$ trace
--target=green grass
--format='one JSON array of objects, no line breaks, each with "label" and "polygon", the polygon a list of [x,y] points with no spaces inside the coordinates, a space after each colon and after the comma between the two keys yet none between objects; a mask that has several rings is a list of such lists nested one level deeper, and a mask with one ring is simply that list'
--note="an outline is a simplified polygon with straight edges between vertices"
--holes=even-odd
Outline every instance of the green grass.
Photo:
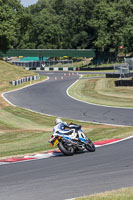
[{"label": "green grass", "polygon": [[[54,125],[55,117],[51,117],[33,112],[20,108],[9,105],[4,99],[0,96],[0,157],[4,157],[16,155],[20,155],[30,153],[38,152],[46,150],[51,149],[51,148],[48,142],[52,133],[52,130]],[[94,141],[95,141],[113,138],[123,138],[133,134],[133,127],[121,127],[102,125],[90,123],[83,123],[72,120],[65,120],[69,123],[71,122],[77,123],[82,125],[84,133]],[[2,94],[2,92],[14,89],[18,87],[22,87],[29,82],[19,86],[13,86],[9,83],[11,80],[15,80],[24,76],[33,75],[37,73],[31,71],[27,71],[19,67],[14,66],[0,60],[0,72],[3,76],[0,76],[0,94]],[[46,77],[42,76],[40,80],[44,80]]]},{"label": "green grass", "polygon": [[[18,86],[15,86],[15,88],[14,87],[13,85],[10,84],[11,81],[16,80],[20,78],[22,78],[26,76],[36,75],[36,72],[24,70],[22,67],[18,67],[10,64],[6,62],[0,60],[0,76],[1,74],[0,79],[0,92],[4,92],[8,90],[9,90],[19,88],[28,84],[30,83],[24,83]],[[47,78],[43,76],[39,76],[42,78],[38,81],[43,80]],[[32,81],[33,84],[36,81]]]},{"label": "green grass", "polygon": [[105,76],[104,71],[103,74],[97,74],[99,73],[95,74],[86,74],[82,75],[82,78],[86,78],[95,77],[100,77],[98,76],[102,77]]},{"label": "green grass", "polygon": [[103,105],[113,106],[124,107],[133,107],[133,87],[115,87],[114,79],[100,78],[96,78],[94,79],[90,79],[86,80],[82,79],[78,81],[74,86],[69,89],[69,94],[74,97],[81,100],[91,103]]},{"label": "green grass", "polygon": [[[55,117],[51,117],[43,115],[41,115],[37,113],[33,113],[24,109],[8,106],[10,107],[3,108],[0,117],[0,157],[7,156],[22,154],[31,153],[47,150],[51,148],[48,142],[52,133],[52,129],[54,125]],[[130,135],[132,135],[133,129],[132,127],[118,127],[105,125],[101,125],[88,123],[80,123],[81,124],[86,135],[88,137],[95,141],[103,140],[113,138],[121,138],[126,137]],[[79,122],[72,120],[65,120],[69,123],[72,121],[73,123],[77,123],[79,124]]]},{"label": "green grass", "polygon": [[117,190],[115,190],[107,192],[96,194],[86,197],[77,198],[74,200],[132,200],[133,198],[133,187],[128,187],[130,188],[124,188]]},{"label": "green grass", "polygon": [[[52,129],[54,124],[55,117],[51,117],[28,111],[27,110],[9,105],[1,96],[0,98],[0,157],[3,158],[18,155],[16,156],[20,156],[24,154],[28,154],[38,152],[42,152],[51,148],[49,145],[48,141],[52,133]],[[133,127],[121,127],[104,125],[89,123],[81,123],[84,133],[94,141],[103,140],[113,138],[123,138],[132,135],[133,131]],[[24,76],[34,75],[36,72],[26,71],[19,67],[13,66],[4,62],[0,61],[0,74],[3,74],[0,77],[0,94],[5,91],[11,90],[17,88],[9,84],[10,80],[15,80]],[[133,199],[133,188],[126,188],[128,189],[123,189],[116,191],[108,192],[101,194],[97,194],[93,196],[84,197],[79,200],[129,200]],[[75,85],[78,89],[79,98],[81,98],[83,92],[84,95],[87,92],[82,91],[86,83],[84,82],[78,86]],[[96,89],[102,86],[101,93],[103,90],[106,95],[105,88],[105,83],[102,82],[103,81],[101,78],[101,83],[95,84]],[[79,122],[72,120],[66,120],[69,124],[71,122],[80,124]],[[94,83],[89,81],[90,88],[94,88]],[[46,79],[42,75],[41,80]],[[18,87],[21,87],[29,83],[26,83]],[[131,94],[127,92],[127,94],[130,98]],[[77,93],[77,89],[76,91],[73,90],[74,93]],[[95,79],[99,81],[100,79]],[[108,83],[109,85],[112,83]],[[87,84],[88,86],[88,79]]]},{"label": "green grass", "polygon": [[73,67],[77,68],[82,67],[85,65],[89,64],[91,62],[89,61],[91,60],[87,59],[86,63],[83,61],[74,62],[72,63],[71,61],[67,61],[67,60],[65,61],[69,63],[65,63],[63,64],[60,62],[56,64],[49,65],[50,68],[55,68],[56,67],[61,68],[65,67],[63,68],[68,67],[69,68]]},{"label": "green grass", "polygon": [[92,69],[94,67],[100,67],[98,68],[103,67],[111,67],[115,65],[118,66],[116,65],[121,65],[123,63],[118,63],[114,62],[116,63],[109,63],[97,65],[91,65]]},{"label": "green grass", "polygon": [[[100,141],[104,139],[105,140],[116,138],[122,138],[130,136],[133,134],[133,130],[132,127],[119,127],[120,128],[113,126],[109,126],[101,125],[97,127],[94,126],[93,125],[91,130],[91,126],[85,130],[84,131],[87,137],[92,139],[94,141]],[[123,133],[123,128],[124,128],[124,132]]]}]

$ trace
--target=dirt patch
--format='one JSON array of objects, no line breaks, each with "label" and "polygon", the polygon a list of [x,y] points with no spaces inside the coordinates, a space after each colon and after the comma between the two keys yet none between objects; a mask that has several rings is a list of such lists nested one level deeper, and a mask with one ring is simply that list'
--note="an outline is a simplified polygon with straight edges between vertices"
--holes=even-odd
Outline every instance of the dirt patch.
[{"label": "dirt patch", "polygon": [[9,105],[2,97],[0,92],[0,108],[4,108],[9,106]]}]

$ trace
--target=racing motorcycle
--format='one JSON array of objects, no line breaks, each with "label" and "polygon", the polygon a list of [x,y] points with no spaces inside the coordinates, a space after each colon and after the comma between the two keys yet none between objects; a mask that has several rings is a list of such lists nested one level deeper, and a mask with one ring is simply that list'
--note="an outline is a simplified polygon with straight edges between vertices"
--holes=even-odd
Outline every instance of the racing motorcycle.
[{"label": "racing motorcycle", "polygon": [[80,125],[77,125],[73,123],[69,124],[70,131],[71,130],[75,132],[77,136],[76,136],[75,140],[72,140],[69,136],[68,134],[63,134],[61,135],[57,133],[53,133],[49,142],[51,143],[50,146],[58,146],[58,147],[63,154],[68,155],[72,155],[77,152],[81,152],[85,150],[88,150],[90,152],[94,152],[96,148],[95,147],[94,143],[88,138],[85,135],[82,130]]}]

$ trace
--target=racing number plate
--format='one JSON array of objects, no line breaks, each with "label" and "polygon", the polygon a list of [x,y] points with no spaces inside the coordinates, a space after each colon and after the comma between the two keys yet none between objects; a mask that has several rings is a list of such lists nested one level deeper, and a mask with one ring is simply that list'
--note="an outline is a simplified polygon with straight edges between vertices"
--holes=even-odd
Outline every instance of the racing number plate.
[{"label": "racing number plate", "polygon": [[54,146],[56,146],[60,143],[59,142],[57,138],[54,142]]}]

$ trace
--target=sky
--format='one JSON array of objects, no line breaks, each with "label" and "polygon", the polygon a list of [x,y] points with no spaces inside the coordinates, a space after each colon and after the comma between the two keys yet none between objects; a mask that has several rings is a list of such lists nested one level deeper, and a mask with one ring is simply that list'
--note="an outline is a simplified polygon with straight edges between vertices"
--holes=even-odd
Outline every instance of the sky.
[{"label": "sky", "polygon": [[21,0],[21,4],[26,7],[33,4],[37,3],[38,0]]}]

